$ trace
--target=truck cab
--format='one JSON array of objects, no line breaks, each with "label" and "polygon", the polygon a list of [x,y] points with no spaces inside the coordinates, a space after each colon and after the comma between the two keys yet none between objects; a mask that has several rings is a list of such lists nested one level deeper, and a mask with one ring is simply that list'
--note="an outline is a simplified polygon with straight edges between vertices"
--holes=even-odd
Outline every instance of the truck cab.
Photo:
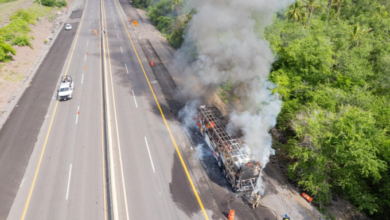
[{"label": "truck cab", "polygon": [[58,99],[61,101],[65,101],[69,99],[72,99],[73,95],[74,85],[74,81],[73,81],[71,76],[62,76],[61,78],[60,85],[58,91]]}]

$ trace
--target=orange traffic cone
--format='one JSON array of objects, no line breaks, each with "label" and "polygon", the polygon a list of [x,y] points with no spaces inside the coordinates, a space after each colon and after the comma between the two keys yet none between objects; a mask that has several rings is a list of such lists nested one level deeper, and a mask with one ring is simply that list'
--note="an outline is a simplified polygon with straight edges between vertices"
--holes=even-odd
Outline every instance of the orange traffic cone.
[{"label": "orange traffic cone", "polygon": [[94,30],[95,34],[96,36],[97,34],[97,30]]},{"label": "orange traffic cone", "polygon": [[87,54],[88,55],[89,55],[88,51]]},{"label": "orange traffic cone", "polygon": [[234,218],[235,210],[230,210],[230,212],[228,216],[228,220],[234,220]]},{"label": "orange traffic cone", "polygon": [[84,69],[86,69],[86,66],[84,66]]},{"label": "orange traffic cone", "polygon": [[130,23],[131,21],[130,17],[129,19],[128,19]]},{"label": "orange traffic cone", "polygon": [[154,66],[154,62],[152,60],[151,62],[151,66],[153,67]]},{"label": "orange traffic cone", "polygon": [[311,203],[313,199],[308,195],[306,193],[302,193],[302,197],[308,201],[310,203]]},{"label": "orange traffic cone", "polygon": [[78,111],[78,115],[80,115],[79,109]]},{"label": "orange traffic cone", "polygon": [[99,43],[98,46],[99,47],[100,47]]}]

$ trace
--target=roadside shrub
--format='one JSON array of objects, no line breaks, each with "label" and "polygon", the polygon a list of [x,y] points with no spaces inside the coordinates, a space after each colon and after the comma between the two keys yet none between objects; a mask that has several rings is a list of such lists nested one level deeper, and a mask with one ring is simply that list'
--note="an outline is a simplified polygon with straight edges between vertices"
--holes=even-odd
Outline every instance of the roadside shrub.
[{"label": "roadside shrub", "polygon": [[154,3],[156,2],[153,0],[133,0],[132,3],[135,7],[143,9],[146,9]]},{"label": "roadside shrub", "polygon": [[183,37],[183,28],[179,28],[181,29],[175,29],[172,33],[168,38],[169,43],[176,49],[180,48],[184,40]]},{"label": "roadside shrub", "polygon": [[3,37],[3,40],[8,41],[12,41],[15,37],[18,34],[25,35],[31,30],[27,22],[19,18],[20,19],[13,20],[6,26],[0,28],[0,37]]},{"label": "roadside shrub", "polygon": [[36,21],[38,17],[37,16],[34,12],[27,10],[23,9],[19,9],[11,14],[10,18],[11,22],[13,20],[21,19],[28,23],[29,24],[35,24],[35,19]]},{"label": "roadside shrub", "polygon": [[167,33],[171,32],[170,30],[172,22],[172,19],[168,17],[165,16],[161,16],[157,18],[158,26],[157,24],[156,28],[163,33]]},{"label": "roadside shrub", "polygon": [[50,0],[41,0],[42,5],[50,7],[54,7],[56,6],[60,8],[62,7],[67,6],[67,2],[63,0],[62,1]]},{"label": "roadside shrub", "polygon": [[159,3],[148,8],[148,12],[147,15],[149,19],[154,26],[156,26],[159,24],[159,20],[158,19],[163,16],[169,16],[172,12],[172,2],[169,0],[163,0],[159,2]]},{"label": "roadside shrub", "polygon": [[63,7],[67,6],[67,2],[63,0],[64,1],[58,1],[56,5],[56,6],[60,8]]},{"label": "roadside shrub", "polygon": [[16,50],[9,44],[5,42],[5,40],[0,37],[0,61],[8,61],[12,58],[10,54],[15,55],[16,55]]},{"label": "roadside shrub", "polygon": [[4,3],[16,1],[17,0],[0,0],[0,3]]},{"label": "roadside shrub", "polygon": [[12,21],[5,27],[7,33],[15,34],[17,33],[26,34],[31,31],[31,30],[27,22],[21,19],[17,19]]},{"label": "roadside shrub", "polygon": [[30,42],[28,37],[26,36],[28,35],[23,35],[25,36],[18,36],[12,41],[12,45],[24,46],[28,46],[33,49],[33,48]]}]

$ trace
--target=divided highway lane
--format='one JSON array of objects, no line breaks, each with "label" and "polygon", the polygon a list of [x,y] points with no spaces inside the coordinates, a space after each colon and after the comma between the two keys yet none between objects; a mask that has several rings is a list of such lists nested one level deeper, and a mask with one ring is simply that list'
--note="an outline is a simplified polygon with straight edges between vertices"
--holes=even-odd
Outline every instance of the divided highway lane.
[{"label": "divided highway lane", "polygon": [[[176,152],[169,133],[162,118],[130,40],[122,22],[118,3],[113,0],[104,0],[104,6],[106,37],[108,42],[107,53],[109,54],[107,68],[107,79],[110,102],[112,128],[112,140],[115,152],[115,171],[117,198],[118,219],[205,219],[199,204]],[[159,95],[159,101],[166,107],[165,101]],[[184,198],[178,202],[177,197]]]},{"label": "divided highway lane", "polygon": [[[30,179],[20,189],[8,219],[106,219],[102,150],[103,139],[102,132],[100,50],[99,36],[94,34],[94,30],[99,31],[99,10],[100,4],[98,0],[86,0],[84,13],[80,23],[79,33],[75,40],[62,73],[72,76],[75,82],[75,90],[72,100],[61,102],[55,101],[56,90],[53,94],[53,98],[46,121],[54,117],[50,128],[40,131],[45,134],[39,136],[37,143],[46,146],[41,162],[33,161],[25,174],[25,179]],[[39,172],[33,185],[31,180],[36,172],[38,163],[40,163]]]}]

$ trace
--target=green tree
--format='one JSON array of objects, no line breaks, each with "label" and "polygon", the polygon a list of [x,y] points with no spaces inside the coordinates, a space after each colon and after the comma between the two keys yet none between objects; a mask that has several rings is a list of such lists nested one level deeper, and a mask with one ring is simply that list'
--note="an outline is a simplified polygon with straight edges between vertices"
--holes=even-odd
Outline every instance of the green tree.
[{"label": "green tree", "polygon": [[370,112],[363,111],[358,108],[349,106],[341,107],[339,113],[333,113],[325,110],[317,106],[308,106],[305,111],[300,113],[293,119],[292,124],[300,140],[292,145],[292,155],[298,159],[298,162],[293,165],[290,170],[290,176],[294,178],[297,170],[300,179],[299,184],[316,195],[315,200],[320,203],[325,204],[329,201],[331,195],[330,188],[339,188],[345,190],[348,196],[358,199],[365,198],[363,201],[358,201],[361,209],[370,209],[376,212],[379,206],[375,204],[377,200],[376,196],[371,194],[369,185],[380,181],[382,177],[382,172],[386,171],[388,167],[386,163],[379,156],[380,149],[384,144],[385,135],[384,131],[378,130],[375,125],[375,120]]},{"label": "green tree", "polygon": [[179,15],[180,15],[181,8],[183,8],[184,4],[183,0],[173,0],[172,5],[172,11],[175,10],[176,10],[176,14]]},{"label": "green tree", "polygon": [[329,0],[328,4],[328,8],[327,13],[326,23],[328,23],[329,14],[332,3],[332,0]]},{"label": "green tree", "polygon": [[339,18],[340,11],[341,7],[343,4],[342,0],[334,0],[334,2],[337,8],[336,7],[336,12],[337,16],[336,20],[340,19]]},{"label": "green tree", "polygon": [[305,4],[304,7],[309,11],[308,24],[308,28],[310,25],[310,23],[313,11],[316,9],[322,9],[322,8],[318,3],[317,5],[316,0],[308,0],[304,2],[306,3]]},{"label": "green tree", "polygon": [[363,35],[367,35],[366,34],[371,31],[371,28],[367,29],[367,30],[365,29],[361,30],[361,26],[358,24],[353,27],[353,31],[350,32],[350,39],[351,41],[356,42],[356,46],[359,46],[359,41]]},{"label": "green tree", "polygon": [[290,19],[294,21],[294,22],[302,20],[304,16],[304,12],[301,11],[301,7],[299,2],[297,1],[291,6],[290,7],[286,13],[286,16]]}]

